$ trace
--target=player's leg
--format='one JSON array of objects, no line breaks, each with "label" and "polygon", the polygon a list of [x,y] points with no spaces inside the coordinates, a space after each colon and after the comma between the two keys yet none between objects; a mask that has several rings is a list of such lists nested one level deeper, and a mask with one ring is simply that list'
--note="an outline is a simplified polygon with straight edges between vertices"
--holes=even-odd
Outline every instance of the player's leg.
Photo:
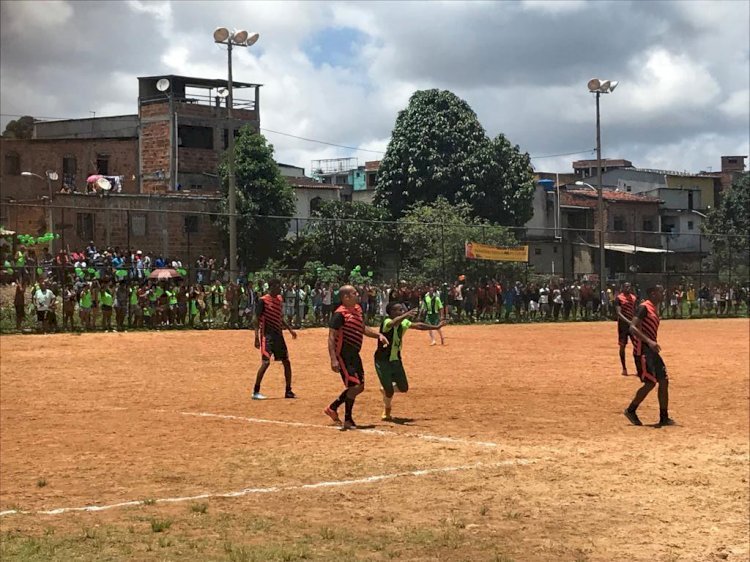
[{"label": "player's leg", "polygon": [[266,398],[260,391],[262,382],[265,374],[268,369],[270,365],[270,356],[268,357],[264,355],[261,360],[261,364],[257,372],[254,386],[253,391],[252,400],[262,400]]},{"label": "player's leg", "polygon": [[639,406],[653,389],[656,383],[649,379],[644,379],[643,384],[637,391],[633,399],[628,407],[625,411],[624,414],[633,425],[642,425],[642,423],[638,417],[636,411]]},{"label": "player's leg", "polygon": [[383,398],[384,410],[381,419],[384,421],[391,421],[391,406],[394,393],[394,384],[390,362],[387,360],[375,360],[375,367],[376,371],[381,387],[381,393]]},{"label": "player's leg", "polygon": [[666,367],[660,355],[649,350],[646,355],[647,365],[648,371],[655,374],[658,386],[657,394],[658,398],[660,413],[659,425],[662,426],[674,425],[675,422],[669,417],[668,412],[669,401],[668,396],[668,384],[669,384]]},{"label": "player's leg", "polygon": [[622,376],[628,376],[625,355],[625,349],[627,345],[629,334],[629,326],[625,323],[618,320],[618,333],[619,355],[621,363],[622,368],[621,372]]},{"label": "player's leg", "polygon": [[361,359],[358,353],[356,357],[352,357],[346,366],[348,370],[349,383],[352,385],[348,390],[344,404],[345,406],[345,415],[344,422],[342,430],[353,429],[357,427],[353,419],[353,409],[356,397],[364,391],[364,371]]},{"label": "player's leg", "polygon": [[285,386],[285,398],[290,399],[296,398],[296,396],[292,390],[292,371],[291,364],[288,358],[282,359],[282,364],[284,368]]}]

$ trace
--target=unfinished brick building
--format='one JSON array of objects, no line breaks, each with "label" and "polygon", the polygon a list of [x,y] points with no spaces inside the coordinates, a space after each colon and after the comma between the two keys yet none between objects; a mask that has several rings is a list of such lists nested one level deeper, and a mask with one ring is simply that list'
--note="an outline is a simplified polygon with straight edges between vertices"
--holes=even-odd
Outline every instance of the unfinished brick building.
[{"label": "unfinished brick building", "polygon": [[[40,122],[35,123],[33,138],[28,140],[0,138],[0,224],[19,233],[38,234],[51,230],[61,235],[57,244],[76,248],[94,239],[101,244],[116,246],[140,245],[165,255],[187,255],[188,250],[219,257],[224,254],[222,238],[211,214],[216,212],[221,198],[218,166],[227,145],[230,129],[236,136],[241,127],[248,125],[259,131],[259,103],[260,85],[236,82],[231,123],[228,118],[227,101],[220,89],[228,87],[226,81],[167,75],[139,78],[138,113],[134,115]],[[95,174],[117,177],[119,189],[96,195],[87,194],[87,178]],[[46,171],[57,172],[57,180],[46,179]]]}]

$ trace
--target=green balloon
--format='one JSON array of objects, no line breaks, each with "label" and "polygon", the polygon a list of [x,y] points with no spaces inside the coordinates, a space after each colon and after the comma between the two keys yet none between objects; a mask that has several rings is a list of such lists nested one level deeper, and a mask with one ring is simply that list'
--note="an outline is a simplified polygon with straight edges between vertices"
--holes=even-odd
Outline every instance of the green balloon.
[{"label": "green balloon", "polygon": [[36,270],[36,271],[38,275],[42,275],[43,271],[42,268],[38,267]]},{"label": "green balloon", "polygon": [[373,272],[372,271],[368,271],[367,274],[368,277],[372,277],[373,276]]},{"label": "green balloon", "polygon": [[187,274],[186,270],[182,268],[177,269],[177,271],[182,277],[186,276]]},{"label": "green balloon", "polygon": [[82,269],[80,268],[75,268],[76,275],[80,277],[83,277],[84,275],[84,273]]},{"label": "green balloon", "polygon": [[361,270],[361,266],[359,265],[358,264],[355,268],[355,271],[359,272]]},{"label": "green balloon", "polygon": [[87,271],[89,274],[93,274],[97,271],[94,268],[90,267],[87,270]]},{"label": "green balloon", "polygon": [[123,270],[117,270],[115,274],[117,275],[115,276],[122,278],[128,275],[127,271]]},{"label": "green balloon", "polygon": [[97,269],[94,274],[94,275],[96,279],[100,279],[101,275],[99,271]]}]

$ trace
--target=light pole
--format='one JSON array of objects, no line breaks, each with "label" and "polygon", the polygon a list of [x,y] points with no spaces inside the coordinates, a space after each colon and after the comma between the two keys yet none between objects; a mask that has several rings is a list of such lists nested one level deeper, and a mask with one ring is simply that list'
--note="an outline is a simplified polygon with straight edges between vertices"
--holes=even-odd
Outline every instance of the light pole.
[{"label": "light pole", "polygon": [[613,92],[618,85],[618,81],[602,80],[594,78],[589,81],[587,85],[589,92],[596,94],[596,140],[598,183],[598,218],[600,226],[599,251],[600,267],[600,291],[606,291],[606,281],[604,229],[603,181],[602,174],[601,143],[600,112],[600,107],[599,100],[601,94],[607,94]]},{"label": "light pole", "polygon": [[237,232],[236,199],[235,161],[234,146],[234,129],[232,121],[233,97],[232,72],[232,46],[248,47],[254,44],[259,38],[259,33],[250,34],[244,30],[231,31],[227,28],[221,27],[215,30],[213,34],[214,42],[227,46],[228,63],[227,100],[227,118],[228,126],[227,130],[228,170],[229,174],[228,183],[229,231],[229,264],[231,281],[236,281],[238,273],[237,264]]},{"label": "light pole", "polygon": [[[57,171],[47,170],[45,173],[46,178],[36,173],[25,171],[20,174],[26,177],[36,177],[42,180],[46,179],[48,187],[48,216],[47,220],[48,232],[52,233],[54,228],[53,221],[52,196],[52,181],[56,181],[59,177]],[[50,253],[53,254],[53,240],[50,240],[48,248]]]}]

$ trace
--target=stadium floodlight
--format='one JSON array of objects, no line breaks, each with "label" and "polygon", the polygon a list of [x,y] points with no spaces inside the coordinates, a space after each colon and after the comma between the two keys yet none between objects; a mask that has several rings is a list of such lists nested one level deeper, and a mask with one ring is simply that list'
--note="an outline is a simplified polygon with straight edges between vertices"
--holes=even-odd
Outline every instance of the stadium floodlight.
[{"label": "stadium floodlight", "polygon": [[594,93],[604,94],[613,92],[619,83],[618,81],[604,80],[593,78],[587,84],[589,92]]},{"label": "stadium floodlight", "polygon": [[230,38],[230,33],[228,29],[224,27],[219,27],[214,31],[213,36],[215,42],[220,43],[226,42]]},{"label": "stadium floodlight", "polygon": [[220,87],[217,91],[218,97],[227,99],[227,116],[228,144],[227,148],[228,160],[228,202],[229,224],[229,262],[230,278],[233,282],[237,281],[238,270],[237,265],[237,225],[236,202],[236,186],[233,124],[232,119],[233,99],[232,62],[232,47],[249,47],[259,40],[259,33],[250,33],[245,30],[235,30],[230,32],[229,28],[219,27],[214,31],[213,36],[214,42],[227,45],[228,63],[228,79],[226,88]]}]

